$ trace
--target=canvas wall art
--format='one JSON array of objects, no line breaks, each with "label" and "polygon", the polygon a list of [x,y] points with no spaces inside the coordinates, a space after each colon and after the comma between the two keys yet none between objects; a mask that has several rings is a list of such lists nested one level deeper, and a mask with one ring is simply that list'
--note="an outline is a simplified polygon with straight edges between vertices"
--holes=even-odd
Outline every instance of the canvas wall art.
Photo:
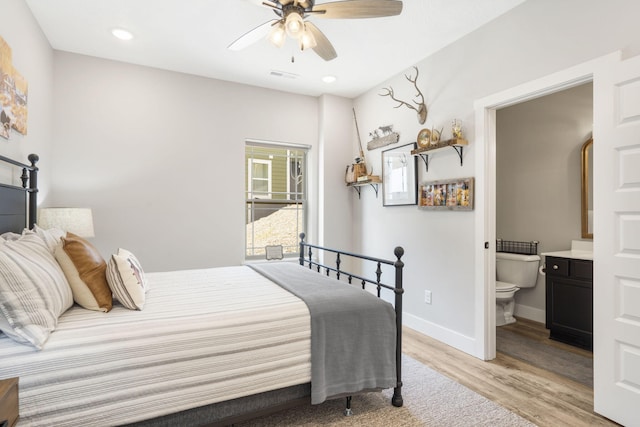
[{"label": "canvas wall art", "polygon": [[0,36],[0,136],[6,139],[10,139],[11,131],[14,130],[26,136],[27,132],[27,113],[28,85],[26,80],[21,74],[13,65],[12,60],[12,52],[10,47],[4,39]]}]

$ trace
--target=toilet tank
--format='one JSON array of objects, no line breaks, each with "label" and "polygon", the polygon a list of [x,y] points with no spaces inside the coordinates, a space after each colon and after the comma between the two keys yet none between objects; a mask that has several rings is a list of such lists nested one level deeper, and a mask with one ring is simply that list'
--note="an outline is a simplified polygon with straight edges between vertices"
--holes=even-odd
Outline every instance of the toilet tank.
[{"label": "toilet tank", "polygon": [[496,280],[513,284],[520,288],[528,288],[535,287],[537,281],[540,258],[538,255],[527,255],[498,252],[496,254]]}]

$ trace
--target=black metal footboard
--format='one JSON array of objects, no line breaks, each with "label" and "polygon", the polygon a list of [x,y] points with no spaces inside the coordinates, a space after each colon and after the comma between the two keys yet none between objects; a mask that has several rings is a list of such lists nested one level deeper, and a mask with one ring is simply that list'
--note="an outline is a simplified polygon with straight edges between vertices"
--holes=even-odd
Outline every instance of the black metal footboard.
[{"label": "black metal footboard", "polygon": [[[394,248],[395,261],[377,258],[324,247],[304,242],[305,233],[300,233],[300,249],[299,262],[302,266],[307,265],[311,269],[316,269],[319,273],[323,271],[329,277],[332,271],[339,281],[342,275],[347,278],[349,284],[355,279],[359,282],[364,290],[368,284],[376,287],[377,296],[381,297],[381,290],[386,289],[394,293],[394,304],[396,319],[396,360],[397,382],[392,399],[392,404],[397,407],[403,406],[403,400],[401,392],[402,383],[401,378],[402,334],[402,296],[404,292],[403,287],[403,270],[404,264],[401,260],[405,250],[401,247]],[[375,267],[375,280],[359,275],[345,271],[341,269],[342,257],[347,257],[372,262]],[[314,259],[313,249],[327,253],[335,254],[335,266],[325,265]],[[394,285],[382,283],[382,265],[394,266],[395,272],[395,281]]]}]

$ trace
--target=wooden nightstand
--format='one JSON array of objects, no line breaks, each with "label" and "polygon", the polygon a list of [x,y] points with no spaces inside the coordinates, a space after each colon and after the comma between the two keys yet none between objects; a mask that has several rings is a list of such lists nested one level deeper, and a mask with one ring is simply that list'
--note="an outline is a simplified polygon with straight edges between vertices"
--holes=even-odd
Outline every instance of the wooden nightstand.
[{"label": "wooden nightstand", "polygon": [[0,380],[0,426],[4,421],[8,421],[8,427],[12,427],[16,424],[19,415],[18,396],[18,378],[11,378],[9,379]]}]

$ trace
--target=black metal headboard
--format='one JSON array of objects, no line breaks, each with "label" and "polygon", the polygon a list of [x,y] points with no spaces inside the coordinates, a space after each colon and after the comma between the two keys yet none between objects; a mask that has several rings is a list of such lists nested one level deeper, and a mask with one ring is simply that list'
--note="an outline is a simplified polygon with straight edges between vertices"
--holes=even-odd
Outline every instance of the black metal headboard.
[{"label": "black metal headboard", "polygon": [[4,166],[22,168],[22,173],[20,178],[22,182],[22,186],[0,183],[0,234],[9,231],[20,233],[25,227],[33,228],[37,217],[37,195],[38,191],[37,180],[38,168],[35,166],[39,159],[38,155],[34,154],[30,154],[27,159],[32,163],[28,165],[20,162],[0,155],[0,164]]}]

